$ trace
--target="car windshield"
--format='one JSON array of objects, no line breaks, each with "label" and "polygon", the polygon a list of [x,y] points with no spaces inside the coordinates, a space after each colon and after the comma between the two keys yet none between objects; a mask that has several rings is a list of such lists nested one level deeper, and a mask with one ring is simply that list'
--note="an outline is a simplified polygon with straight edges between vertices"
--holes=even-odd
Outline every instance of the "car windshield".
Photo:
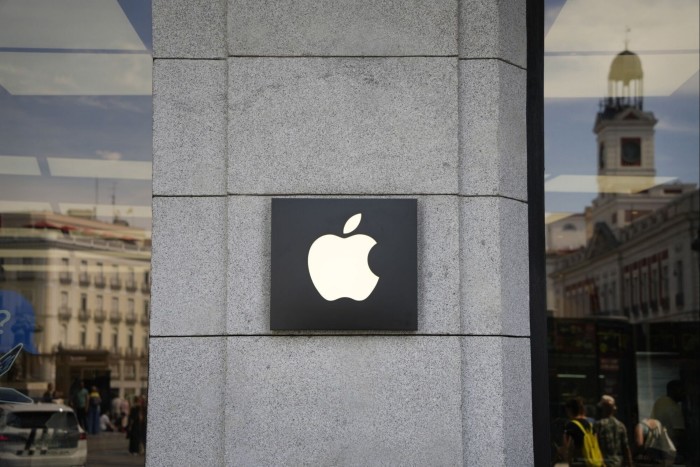
[{"label": "car windshield", "polygon": [[49,428],[65,430],[78,431],[76,416],[71,412],[39,411],[28,411],[26,412],[12,412],[8,414],[6,425],[11,427],[32,429],[37,428]]}]

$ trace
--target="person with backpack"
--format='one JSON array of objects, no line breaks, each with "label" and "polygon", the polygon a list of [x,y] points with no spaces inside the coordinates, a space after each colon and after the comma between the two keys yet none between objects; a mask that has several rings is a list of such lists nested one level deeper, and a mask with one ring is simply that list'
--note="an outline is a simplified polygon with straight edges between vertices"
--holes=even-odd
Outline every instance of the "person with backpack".
[{"label": "person with backpack", "polygon": [[632,457],[628,437],[627,430],[624,424],[615,417],[617,409],[615,399],[611,396],[607,395],[603,395],[598,405],[601,412],[601,418],[594,423],[594,430],[596,434],[606,467],[612,467],[633,466]]},{"label": "person with backpack", "polygon": [[597,438],[593,431],[593,424],[586,418],[584,405],[581,398],[575,398],[568,401],[565,405],[565,409],[570,420],[566,425],[564,429],[564,447],[571,467],[604,467],[603,455],[600,450]]},{"label": "person with backpack", "polygon": [[672,466],[677,453],[676,448],[669,436],[666,429],[659,420],[651,418],[645,418],[639,422],[635,428],[636,459],[636,467],[644,467],[651,466],[658,467],[662,466],[667,467]]}]

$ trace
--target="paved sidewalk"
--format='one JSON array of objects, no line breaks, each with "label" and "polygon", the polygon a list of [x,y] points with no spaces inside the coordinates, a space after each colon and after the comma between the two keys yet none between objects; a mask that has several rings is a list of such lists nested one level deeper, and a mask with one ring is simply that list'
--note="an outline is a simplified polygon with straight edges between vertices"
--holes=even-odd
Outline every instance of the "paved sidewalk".
[{"label": "paved sidewalk", "polygon": [[88,467],[115,466],[144,466],[145,460],[144,455],[134,456],[128,453],[128,441],[123,433],[117,433],[105,432],[98,435],[88,435]]}]

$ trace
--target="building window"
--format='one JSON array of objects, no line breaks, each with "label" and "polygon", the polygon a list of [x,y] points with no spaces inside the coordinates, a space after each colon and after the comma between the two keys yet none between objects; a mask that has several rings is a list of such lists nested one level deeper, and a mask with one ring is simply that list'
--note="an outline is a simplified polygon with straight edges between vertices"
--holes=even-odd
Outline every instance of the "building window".
[{"label": "building window", "polygon": [[80,332],[80,344],[81,348],[86,348],[87,344],[87,332],[86,328],[82,325]]},{"label": "building window", "polygon": [[112,312],[117,312],[119,309],[119,301],[118,297],[112,297],[111,302],[111,308]]},{"label": "building window", "polygon": [[641,166],[641,138],[621,138],[621,166]]},{"label": "building window", "polygon": [[102,328],[97,328],[96,337],[96,345],[97,349],[101,349],[103,346],[103,333]]},{"label": "building window", "polygon": [[112,333],[112,351],[116,352],[118,349],[119,339],[118,330],[117,328],[113,328]]},{"label": "building window", "polygon": [[684,306],[684,280],[683,261],[679,259],[676,263],[676,268],[674,273],[675,277],[676,295],[676,307],[681,310]]},{"label": "building window", "polygon": [[129,330],[127,343],[129,349],[133,349],[134,347],[134,332],[133,330]]},{"label": "building window", "polygon": [[82,311],[86,311],[87,309],[87,294],[81,294],[80,303],[80,310]]},{"label": "building window", "polygon": [[659,283],[658,272],[658,268],[656,264],[652,264],[651,272],[650,277],[651,277],[650,286],[650,298],[653,306],[655,307],[658,299],[658,289]]},{"label": "building window", "polygon": [[61,306],[68,306],[69,299],[69,295],[67,291],[62,291],[61,294]]}]

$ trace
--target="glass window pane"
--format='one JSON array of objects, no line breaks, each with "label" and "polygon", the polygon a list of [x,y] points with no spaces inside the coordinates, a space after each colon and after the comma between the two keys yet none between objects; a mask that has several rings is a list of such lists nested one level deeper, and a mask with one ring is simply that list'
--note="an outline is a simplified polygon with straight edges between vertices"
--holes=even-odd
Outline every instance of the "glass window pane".
[{"label": "glass window pane", "polygon": [[149,324],[148,313],[136,320],[136,304],[150,301],[151,197],[151,50],[151,0],[5,0],[0,3],[0,357],[19,348],[17,359],[0,377],[0,388],[14,389],[45,405],[47,410],[20,416],[48,416],[55,411],[72,416],[88,432],[86,464],[135,465],[128,452],[128,441],[121,432],[94,442],[101,429],[98,417],[104,412],[116,428],[125,427],[123,410],[134,406],[147,391],[148,340]]},{"label": "glass window pane", "polygon": [[675,449],[666,448],[666,456],[678,465],[700,465],[700,341],[699,207],[698,190],[700,163],[699,111],[699,3],[693,0],[659,1],[545,0],[545,209],[552,457],[555,462],[573,461],[582,455],[579,433],[570,421],[573,417],[595,426],[607,465],[622,465],[628,451],[612,434],[626,431],[631,456],[642,466],[655,454],[648,446],[655,433],[665,430]]}]

